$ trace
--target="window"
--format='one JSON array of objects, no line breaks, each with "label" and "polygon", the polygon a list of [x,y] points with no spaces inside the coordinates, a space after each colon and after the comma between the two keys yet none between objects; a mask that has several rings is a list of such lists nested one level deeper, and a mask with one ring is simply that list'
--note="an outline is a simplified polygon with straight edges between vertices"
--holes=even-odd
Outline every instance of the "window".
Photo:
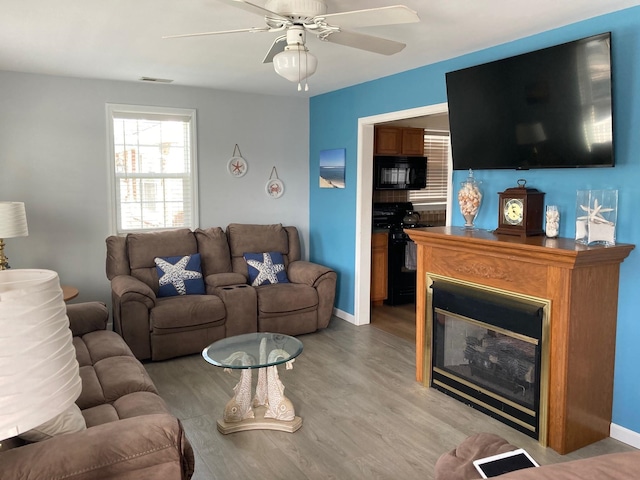
[{"label": "window", "polygon": [[147,231],[186,227],[196,229],[198,216],[197,206],[196,133],[196,110],[107,104],[107,119],[110,151],[109,156],[112,202],[112,231],[121,234],[137,231]]},{"label": "window", "polygon": [[424,148],[425,154],[428,158],[427,165],[427,183],[424,189],[409,192],[409,199],[415,206],[422,205],[430,205],[428,206],[440,205],[445,206],[447,201],[449,168],[450,139],[448,131],[425,130],[424,139]]}]

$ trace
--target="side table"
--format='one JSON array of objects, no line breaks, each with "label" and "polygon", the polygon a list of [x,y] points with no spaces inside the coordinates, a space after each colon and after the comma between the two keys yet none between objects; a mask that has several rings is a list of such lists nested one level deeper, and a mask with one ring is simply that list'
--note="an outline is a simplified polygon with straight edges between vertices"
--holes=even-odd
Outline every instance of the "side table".
[{"label": "side table", "polygon": [[78,288],[71,286],[63,285],[61,286],[63,293],[63,300],[66,302],[71,300],[78,296],[79,292]]},{"label": "side table", "polygon": [[[206,361],[229,372],[235,369],[241,369],[240,381],[234,388],[234,396],[225,406],[223,418],[217,422],[218,430],[224,434],[261,429],[282,431],[292,433],[298,430],[302,424],[302,419],[295,415],[293,404],[284,394],[284,387],[278,376],[277,365],[285,363],[288,369],[292,369],[294,359],[302,352],[303,346],[302,342],[296,338],[288,335],[260,332],[233,336],[215,342],[204,349],[202,355]],[[254,398],[251,400],[252,378],[251,369],[258,369],[258,379]]]}]

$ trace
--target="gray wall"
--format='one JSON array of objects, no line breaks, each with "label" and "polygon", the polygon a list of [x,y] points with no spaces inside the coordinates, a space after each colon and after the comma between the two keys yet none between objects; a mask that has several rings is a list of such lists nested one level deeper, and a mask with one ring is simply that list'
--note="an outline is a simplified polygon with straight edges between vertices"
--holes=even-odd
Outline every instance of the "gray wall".
[{"label": "gray wall", "polygon": [[[115,103],[192,108],[197,109],[200,227],[225,226],[231,223],[280,223],[298,226],[300,230],[304,255],[308,252],[309,171],[309,147],[308,100],[243,94],[208,89],[126,82],[119,82],[0,72],[0,111],[3,119],[0,128],[0,201],[25,201],[29,230],[29,237],[6,239],[6,253],[12,268],[43,268],[57,271],[62,283],[77,286],[81,292],[76,301],[101,300],[110,304],[110,290],[105,274],[105,239],[109,234],[108,170],[105,103]],[[232,178],[225,169],[237,143],[250,166],[243,178]],[[279,199],[268,198],[264,188],[274,165],[285,186],[285,194]]]}]

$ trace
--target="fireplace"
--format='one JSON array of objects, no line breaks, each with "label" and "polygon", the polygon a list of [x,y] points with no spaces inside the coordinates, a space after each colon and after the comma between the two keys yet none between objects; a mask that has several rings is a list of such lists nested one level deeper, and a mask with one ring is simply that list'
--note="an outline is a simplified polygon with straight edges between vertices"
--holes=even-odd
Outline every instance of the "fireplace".
[{"label": "fireplace", "polygon": [[[611,247],[578,245],[572,238],[520,237],[496,234],[485,230],[459,227],[432,227],[406,230],[417,246],[416,353],[416,380],[427,386],[432,386],[432,363],[433,311],[428,296],[431,292],[430,282],[439,279],[479,289],[483,292],[501,294],[513,299],[545,304],[541,344],[539,441],[563,455],[610,436],[619,274],[621,264],[635,246],[621,243]],[[594,356],[594,345],[598,345],[598,353]]]},{"label": "fireplace", "polygon": [[484,412],[546,444],[548,368],[548,301],[434,275],[429,277],[428,291],[432,329],[431,386],[475,408]]}]

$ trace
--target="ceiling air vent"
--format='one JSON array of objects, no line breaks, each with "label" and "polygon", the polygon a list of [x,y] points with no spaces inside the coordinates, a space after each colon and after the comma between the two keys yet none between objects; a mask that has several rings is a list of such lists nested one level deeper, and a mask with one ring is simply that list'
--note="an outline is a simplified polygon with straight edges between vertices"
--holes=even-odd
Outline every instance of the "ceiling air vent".
[{"label": "ceiling air vent", "polygon": [[165,79],[149,77],[144,76],[139,78],[140,81],[155,83],[171,83],[174,81],[170,79]]}]

